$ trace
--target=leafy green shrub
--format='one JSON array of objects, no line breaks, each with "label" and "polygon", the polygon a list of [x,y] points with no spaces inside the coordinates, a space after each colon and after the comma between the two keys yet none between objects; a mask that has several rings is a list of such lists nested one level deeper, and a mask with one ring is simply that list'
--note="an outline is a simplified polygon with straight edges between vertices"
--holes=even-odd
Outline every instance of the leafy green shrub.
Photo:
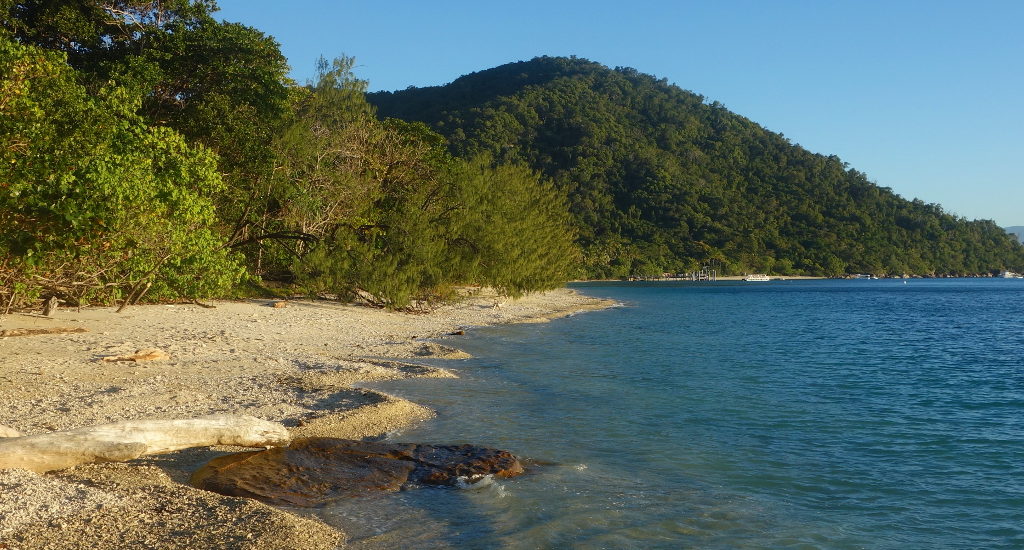
[{"label": "leafy green shrub", "polygon": [[[215,154],[186,142],[178,133],[166,128],[150,127],[136,114],[141,100],[116,86],[108,86],[95,95],[88,94],[62,56],[0,37],[0,257],[5,258],[2,274],[7,301],[24,302],[43,295],[56,295],[70,302],[115,300],[147,289],[150,298],[203,297],[223,292],[242,277],[240,267],[211,228],[215,212],[209,197],[222,188]],[[16,282],[20,298],[14,299]]]}]

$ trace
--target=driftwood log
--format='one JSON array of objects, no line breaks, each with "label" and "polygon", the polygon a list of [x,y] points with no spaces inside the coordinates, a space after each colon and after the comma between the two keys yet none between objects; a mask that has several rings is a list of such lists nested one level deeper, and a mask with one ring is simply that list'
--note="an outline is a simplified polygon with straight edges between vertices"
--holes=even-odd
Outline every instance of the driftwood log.
[{"label": "driftwood log", "polygon": [[107,362],[137,362],[161,360],[169,359],[170,357],[167,353],[161,350],[153,348],[149,348],[136,351],[134,354],[102,357],[100,361]]},{"label": "driftwood log", "polygon": [[0,425],[0,438],[19,437],[23,435],[18,431],[12,428],[6,426]]},{"label": "driftwood log", "polygon": [[93,462],[127,461],[146,455],[165,453],[188,448],[221,445],[252,447],[286,445],[290,440],[288,432],[282,425],[248,416],[214,415],[194,419],[129,421],[51,433],[0,439],[0,468],[21,468],[41,473]]},{"label": "driftwood log", "polygon": [[0,330],[0,337],[30,336],[48,334],[77,333],[81,333],[88,332],[87,329],[79,327],[57,327],[53,328],[30,328],[14,329]]}]

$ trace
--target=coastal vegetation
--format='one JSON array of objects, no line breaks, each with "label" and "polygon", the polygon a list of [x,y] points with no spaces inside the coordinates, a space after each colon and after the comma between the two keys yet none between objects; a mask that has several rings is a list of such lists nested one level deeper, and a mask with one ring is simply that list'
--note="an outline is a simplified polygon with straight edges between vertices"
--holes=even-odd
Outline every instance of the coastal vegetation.
[{"label": "coastal vegetation", "polygon": [[351,75],[351,59],[319,60],[317,81],[302,86],[286,78],[288,68],[275,40],[255,29],[214,19],[215,3],[189,0],[54,3],[40,0],[3,0],[0,9],[0,311],[54,297],[70,304],[225,296],[240,283],[267,280],[295,284],[312,292],[391,308],[453,296],[453,285],[488,284],[511,296],[560,286],[573,272],[578,257],[563,195],[522,162],[497,163],[485,154],[460,159],[448,153],[444,139],[420,123],[378,119],[365,98],[365,83]]},{"label": "coastal vegetation", "polygon": [[632,276],[687,271],[712,260],[729,272],[829,275],[848,273],[979,274],[1024,266],[1024,249],[991,222],[967,222],[923,201],[906,201],[835,158],[811,153],[712,102],[631,69],[611,69],[577,58],[540,58],[468,75],[444,87],[366,94],[367,84],[352,73],[353,59],[319,60],[314,81],[294,83],[276,40],[256,29],[215,19],[216,3],[208,0],[50,2],[43,0],[0,0],[0,313],[55,298],[69,305],[224,297],[251,283],[283,283],[317,294],[397,309],[452,298],[459,285],[486,285],[512,296],[555,287],[571,278]]}]

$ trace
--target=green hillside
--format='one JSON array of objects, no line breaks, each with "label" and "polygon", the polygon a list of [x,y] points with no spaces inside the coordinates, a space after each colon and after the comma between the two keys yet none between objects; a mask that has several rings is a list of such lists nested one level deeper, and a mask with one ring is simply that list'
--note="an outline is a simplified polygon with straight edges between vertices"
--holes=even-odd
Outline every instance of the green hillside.
[{"label": "green hillside", "polygon": [[701,96],[628,68],[611,68],[579,58],[540,57],[466,75],[445,86],[368,94],[380,116],[423,122],[446,137],[454,154],[465,158],[485,151],[501,162],[524,162],[552,179],[567,194],[584,253],[585,273],[593,278],[688,271],[707,261],[717,260],[730,272],[833,275],[851,273],[943,275],[992,273],[1003,268],[1024,269],[1024,249],[992,221],[969,221],[946,213],[939,205],[907,200],[879,186],[835,156],[816,154]]}]

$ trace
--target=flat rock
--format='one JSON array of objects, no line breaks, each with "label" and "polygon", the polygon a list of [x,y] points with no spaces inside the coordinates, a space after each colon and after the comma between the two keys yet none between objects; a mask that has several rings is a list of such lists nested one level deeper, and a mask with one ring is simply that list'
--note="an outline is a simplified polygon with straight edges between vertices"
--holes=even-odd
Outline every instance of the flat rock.
[{"label": "flat rock", "polygon": [[420,485],[454,485],[459,479],[471,482],[488,475],[511,477],[523,473],[523,467],[516,457],[507,451],[468,445],[434,445],[359,441],[330,438],[312,438],[293,441],[292,446],[223,456],[210,461],[192,476],[193,486],[225,495],[248,497],[270,504],[303,507],[319,506],[341,498],[379,491],[395,491]]}]

